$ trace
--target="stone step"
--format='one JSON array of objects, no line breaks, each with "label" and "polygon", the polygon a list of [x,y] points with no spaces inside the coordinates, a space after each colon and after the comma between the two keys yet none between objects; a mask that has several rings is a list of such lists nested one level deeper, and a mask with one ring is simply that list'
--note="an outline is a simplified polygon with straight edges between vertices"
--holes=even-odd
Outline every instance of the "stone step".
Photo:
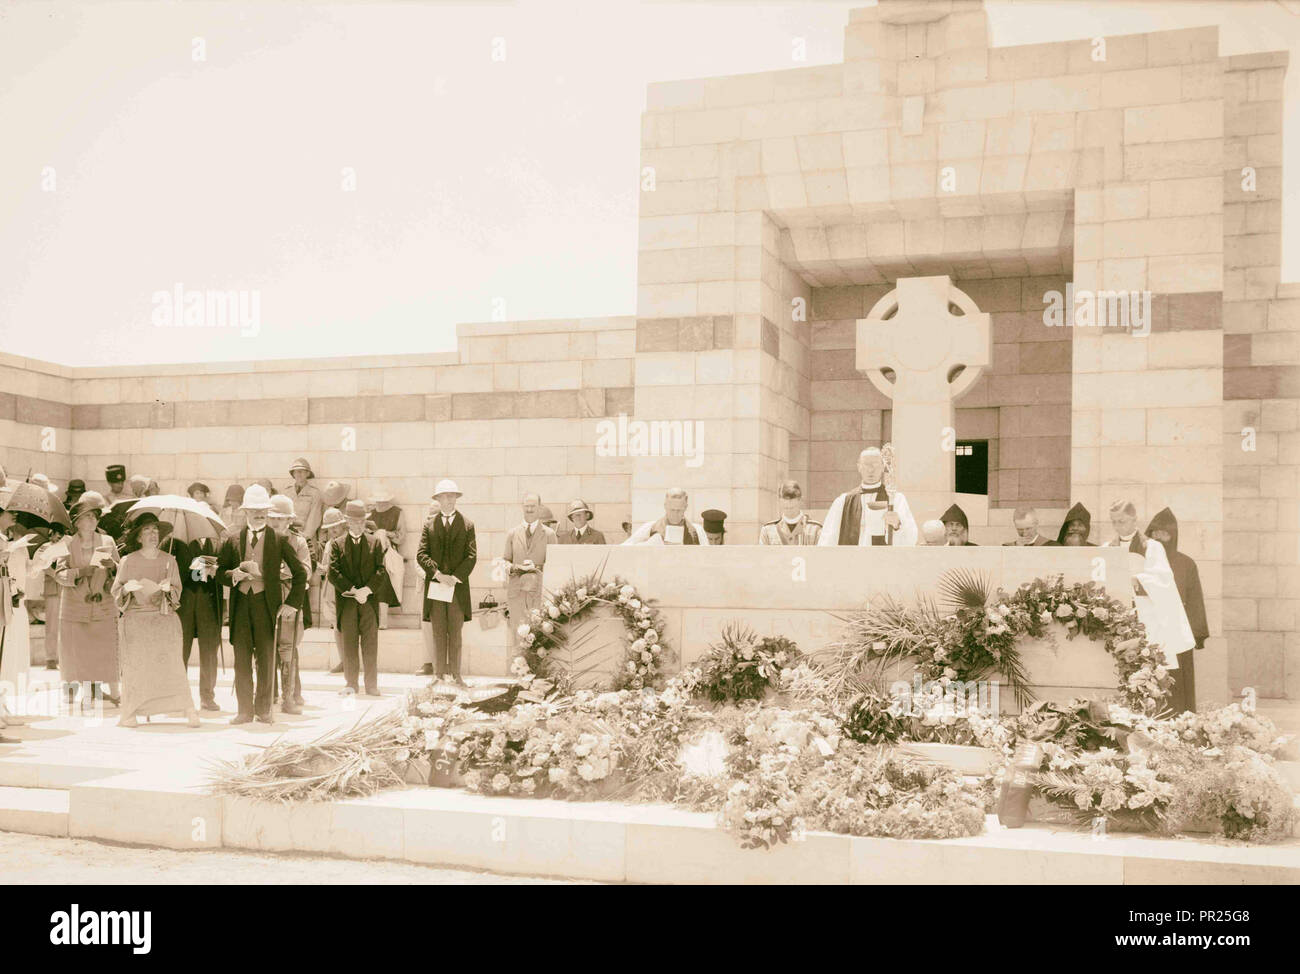
[{"label": "stone step", "polygon": [[0,787],[0,831],[67,837],[69,833],[69,791],[56,789]]}]

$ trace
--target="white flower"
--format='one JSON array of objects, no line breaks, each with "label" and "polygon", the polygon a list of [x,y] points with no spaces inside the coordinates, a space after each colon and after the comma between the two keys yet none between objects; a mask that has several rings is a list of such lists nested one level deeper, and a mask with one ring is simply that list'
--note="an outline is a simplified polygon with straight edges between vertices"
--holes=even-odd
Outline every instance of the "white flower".
[{"label": "white flower", "polygon": [[560,613],[559,609],[553,604],[548,603],[546,610],[551,619],[557,619]]},{"label": "white flower", "polygon": [[630,599],[628,603],[629,607],[635,610],[640,609],[641,605],[641,602],[634,598]]},{"label": "white flower", "polygon": [[634,597],[635,595],[635,589],[629,584],[624,584],[619,590],[621,600],[625,601]]},{"label": "white flower", "polygon": [[653,658],[650,652],[646,651],[640,654],[640,658],[644,663],[648,663],[652,662]]},{"label": "white flower", "polygon": [[518,636],[522,638],[530,632],[530,627],[526,624],[522,624],[518,626],[516,631]]},{"label": "white flower", "polygon": [[644,634],[645,640],[649,643],[655,643],[658,639],[658,633],[653,629],[647,629]]},{"label": "white flower", "polygon": [[542,631],[548,635],[553,633],[555,628],[553,622],[547,621],[542,623]]},{"label": "white flower", "polygon": [[587,597],[587,590],[584,588],[578,588],[575,593],[575,596],[579,602],[585,601]]}]

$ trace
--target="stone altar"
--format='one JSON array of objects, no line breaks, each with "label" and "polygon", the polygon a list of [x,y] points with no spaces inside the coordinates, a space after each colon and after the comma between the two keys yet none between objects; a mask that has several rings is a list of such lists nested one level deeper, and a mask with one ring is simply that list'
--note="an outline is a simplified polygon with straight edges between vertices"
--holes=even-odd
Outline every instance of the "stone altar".
[{"label": "stone altar", "polygon": [[[892,548],[725,546],[674,547],[557,545],[549,548],[543,583],[551,591],[570,579],[603,569],[603,577],[623,576],[655,602],[665,618],[666,638],[684,666],[701,657],[728,621],[742,620],[761,635],[784,635],[794,640],[805,653],[824,648],[836,638],[842,617],[864,606],[876,594],[887,594],[911,604],[919,595],[936,594],[939,577],[948,570],[965,568],[990,574],[994,585],[1010,590],[1024,582],[1060,572],[1068,583],[1089,581],[1100,565],[1108,593],[1132,606],[1132,584],[1125,551],[1117,548],[1001,547]],[[1067,643],[1062,637],[1055,649],[1047,642],[1024,645],[1022,652],[1036,698],[1055,699],[1106,694],[1116,687],[1115,667],[1101,644],[1079,638]],[[1002,710],[1015,710],[1009,692],[1002,693]]]}]

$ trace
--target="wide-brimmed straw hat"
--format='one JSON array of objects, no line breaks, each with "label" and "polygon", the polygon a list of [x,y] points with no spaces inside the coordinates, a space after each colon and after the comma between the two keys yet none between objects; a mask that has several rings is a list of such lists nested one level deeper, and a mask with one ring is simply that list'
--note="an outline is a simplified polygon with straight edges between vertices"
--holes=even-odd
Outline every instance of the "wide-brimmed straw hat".
[{"label": "wide-brimmed straw hat", "polygon": [[86,491],[77,498],[69,512],[69,516],[74,525],[78,518],[87,513],[94,513],[97,521],[102,517],[107,506],[107,502],[103,495],[95,491]]},{"label": "wide-brimmed straw hat", "polygon": [[124,543],[126,547],[138,547],[140,534],[143,528],[152,525],[157,527],[159,534],[159,544],[172,532],[173,524],[161,521],[153,511],[144,511],[131,520]]}]

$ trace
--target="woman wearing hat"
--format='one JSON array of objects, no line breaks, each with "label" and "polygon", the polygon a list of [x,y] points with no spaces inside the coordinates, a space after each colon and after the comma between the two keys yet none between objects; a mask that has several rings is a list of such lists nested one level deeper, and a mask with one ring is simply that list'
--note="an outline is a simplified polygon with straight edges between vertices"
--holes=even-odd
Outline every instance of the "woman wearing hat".
[{"label": "woman wearing hat", "polygon": [[405,577],[405,562],[399,548],[404,535],[401,508],[395,504],[392,491],[382,486],[371,497],[374,509],[369,518],[374,525],[374,536],[384,550],[385,576],[376,594],[379,608],[379,629],[388,629],[388,615],[390,607],[400,609]]},{"label": "woman wearing hat", "polygon": [[160,541],[172,528],[148,510],[135,518],[125,541],[125,555],[120,564],[112,590],[114,601],[122,613],[119,625],[120,663],[122,686],[122,712],[118,726],[136,727],[138,717],[159,714],[185,715],[191,728],[201,725],[179,649],[183,635],[177,611],[183,589],[176,558],[160,549]]},{"label": "woman wearing hat", "polygon": [[[61,592],[55,573],[56,567],[47,553],[42,561],[48,565],[38,574],[42,578],[43,595],[43,607],[46,669],[53,670],[58,669],[58,653],[60,629],[59,624],[59,607]],[[35,553],[38,557],[60,543],[66,533],[66,529],[61,524],[51,524],[48,539]]]},{"label": "woman wearing hat", "polygon": [[218,514],[227,527],[226,537],[232,536],[237,537],[247,522],[242,507],[245,492],[243,486],[236,484],[231,484],[226,491],[224,501]]},{"label": "woman wearing hat", "polygon": [[117,546],[112,537],[99,530],[99,521],[107,501],[98,492],[88,491],[81,496],[70,513],[75,532],[67,539],[68,554],[56,562],[56,579],[61,587],[59,665],[60,675],[71,696],[77,683],[88,683],[92,700],[100,691],[102,683],[108,685],[107,699],[117,705],[116,689],[119,676],[117,611],[110,592],[118,564]]}]

